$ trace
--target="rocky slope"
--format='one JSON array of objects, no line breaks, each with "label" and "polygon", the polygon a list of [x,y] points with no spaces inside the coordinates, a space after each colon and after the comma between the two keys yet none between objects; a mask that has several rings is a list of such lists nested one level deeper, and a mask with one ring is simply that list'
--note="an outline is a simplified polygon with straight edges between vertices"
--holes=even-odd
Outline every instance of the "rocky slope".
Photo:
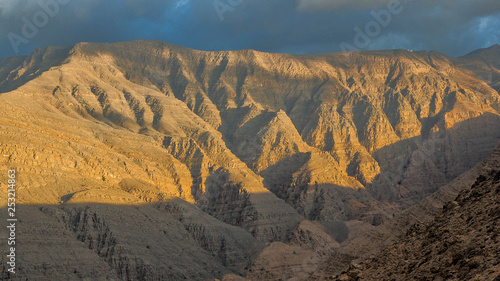
[{"label": "rocky slope", "polygon": [[[191,279],[244,275],[253,278],[279,279],[286,275],[288,259],[300,265],[296,275],[306,276],[344,240],[352,241],[364,232],[391,219],[395,214],[417,203],[488,156],[500,141],[500,96],[498,92],[498,46],[455,59],[433,52],[408,52],[400,50],[307,56],[263,53],[250,50],[227,52],[203,52],[154,41],[134,41],[114,44],[82,43],[72,47],[51,47],[38,49],[29,56],[0,59],[0,162],[3,167],[16,167],[18,174],[18,203],[31,206],[25,220],[51,209],[48,229],[64,228],[63,242],[72,247],[89,249],[81,264],[107,268],[109,275],[120,279],[169,275]],[[194,259],[180,255],[178,265],[156,258],[178,252],[186,247],[186,254],[197,252]],[[107,229],[114,233],[113,238],[127,254],[125,260],[111,250]],[[153,241],[178,241],[178,247],[149,250]],[[139,225],[128,229],[110,221],[125,220],[124,211]],[[30,259],[30,267],[21,271],[29,277],[44,265]],[[200,265],[194,274],[186,271],[191,262],[203,261],[212,256],[210,263]],[[70,276],[79,263],[70,261],[64,272]],[[56,246],[55,256],[61,259],[68,253],[65,249]],[[157,233],[149,237],[143,232],[139,226]],[[162,230],[164,224],[174,225],[172,232]],[[274,252],[281,252],[280,259],[274,259]],[[81,219],[95,214],[96,220]],[[131,242],[144,239],[137,247]],[[327,250],[318,252],[318,244]],[[5,175],[0,175],[3,189]],[[6,195],[0,194],[3,203]]]},{"label": "rocky slope", "polygon": [[478,178],[483,178],[495,172],[500,166],[500,146],[484,161],[452,181],[414,206],[406,210],[392,219],[370,230],[359,236],[351,238],[340,246],[329,258],[325,260],[309,278],[311,280],[329,280],[333,276],[339,275],[343,271],[348,269],[351,264],[357,264],[376,255],[389,247],[399,243],[413,225],[423,225],[431,223],[435,217],[441,214],[444,206],[455,199],[460,193],[469,190]]},{"label": "rocky slope", "polygon": [[497,166],[495,170],[478,178],[471,188],[461,192],[454,201],[448,202],[443,208],[442,214],[435,217],[432,222],[425,224],[416,224],[411,227],[401,241],[361,264],[352,266],[348,272],[338,277],[338,280],[429,280],[500,280],[500,227],[498,223],[500,216],[500,171]]}]

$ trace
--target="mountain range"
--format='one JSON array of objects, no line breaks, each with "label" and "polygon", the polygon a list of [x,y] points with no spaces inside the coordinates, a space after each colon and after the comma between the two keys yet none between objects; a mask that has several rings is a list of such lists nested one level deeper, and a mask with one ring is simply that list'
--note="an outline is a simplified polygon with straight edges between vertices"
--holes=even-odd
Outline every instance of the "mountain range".
[{"label": "mountain range", "polygon": [[[238,280],[244,277],[253,280],[307,279],[339,273],[354,260],[368,257],[358,248],[368,242],[374,255],[388,245],[370,240],[374,233],[390,233],[385,242],[397,240],[415,221],[402,219],[414,210],[422,217],[440,215],[424,208],[426,202],[437,202],[438,209],[465,188],[449,188],[465,173],[475,171],[500,143],[500,46],[496,45],[453,59],[437,52],[396,50],[303,55],[261,53],[254,50],[203,52],[156,41],[132,41],[112,44],[81,43],[71,47],[50,47],[37,49],[31,55],[0,59],[0,161],[3,167],[15,167],[18,177],[17,195],[19,222],[19,271],[15,277],[42,280],[66,279],[179,280]],[[1,188],[6,188],[7,176],[0,175]],[[3,278],[11,278],[3,261]],[[332,269],[327,261],[335,261],[339,268]],[[7,194],[1,193],[1,202],[7,202]]]}]

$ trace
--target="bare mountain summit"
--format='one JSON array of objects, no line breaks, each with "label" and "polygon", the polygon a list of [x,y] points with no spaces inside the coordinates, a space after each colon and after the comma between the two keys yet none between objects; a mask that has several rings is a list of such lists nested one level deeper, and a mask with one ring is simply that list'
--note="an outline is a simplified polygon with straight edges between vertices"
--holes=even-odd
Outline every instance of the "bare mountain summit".
[{"label": "bare mountain summit", "polygon": [[[410,52],[401,50],[315,55],[270,54],[251,50],[216,52],[203,52],[155,41],[133,41],[113,44],[81,43],[72,47],[51,47],[38,49],[28,56],[0,59],[0,160],[3,167],[16,167],[19,181],[17,193],[21,221],[19,254],[22,264],[16,277],[41,280],[55,274],[62,279],[86,278],[164,280],[209,280],[242,276],[257,280],[274,280],[308,276],[346,240],[351,241],[374,227],[390,220],[402,210],[413,206],[487,157],[500,142],[499,46],[453,59],[435,52]],[[3,189],[7,173],[2,173],[0,182]],[[296,271],[290,271],[289,261],[294,263]],[[51,249],[49,256],[43,257],[47,248]]]}]

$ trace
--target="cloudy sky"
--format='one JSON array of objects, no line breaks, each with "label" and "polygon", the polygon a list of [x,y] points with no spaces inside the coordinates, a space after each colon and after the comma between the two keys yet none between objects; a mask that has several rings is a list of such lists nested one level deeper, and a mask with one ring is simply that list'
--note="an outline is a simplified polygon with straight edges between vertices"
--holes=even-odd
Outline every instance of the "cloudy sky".
[{"label": "cloudy sky", "polygon": [[419,50],[435,50],[451,56],[460,56],[476,49],[500,43],[500,0],[296,0],[0,0],[0,57],[29,54],[36,47],[52,45],[72,45],[79,42],[111,42],[141,39],[154,39],[202,50],[220,50],[253,49],[262,51],[306,54],[336,52],[344,50],[408,49]]}]

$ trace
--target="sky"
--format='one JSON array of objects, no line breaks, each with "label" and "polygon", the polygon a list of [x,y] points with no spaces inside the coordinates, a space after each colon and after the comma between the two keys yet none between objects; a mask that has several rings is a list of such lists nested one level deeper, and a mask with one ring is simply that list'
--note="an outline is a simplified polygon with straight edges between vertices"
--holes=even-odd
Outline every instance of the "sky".
[{"label": "sky", "polygon": [[144,39],[152,39],[201,50],[227,50],[250,49],[268,52],[311,54],[358,50],[402,49],[421,50],[434,50],[450,56],[460,56],[477,49],[500,43],[500,0],[494,0],[191,0],[0,0],[0,58],[28,54],[38,47],[51,46],[69,46],[81,42],[113,42]]}]

